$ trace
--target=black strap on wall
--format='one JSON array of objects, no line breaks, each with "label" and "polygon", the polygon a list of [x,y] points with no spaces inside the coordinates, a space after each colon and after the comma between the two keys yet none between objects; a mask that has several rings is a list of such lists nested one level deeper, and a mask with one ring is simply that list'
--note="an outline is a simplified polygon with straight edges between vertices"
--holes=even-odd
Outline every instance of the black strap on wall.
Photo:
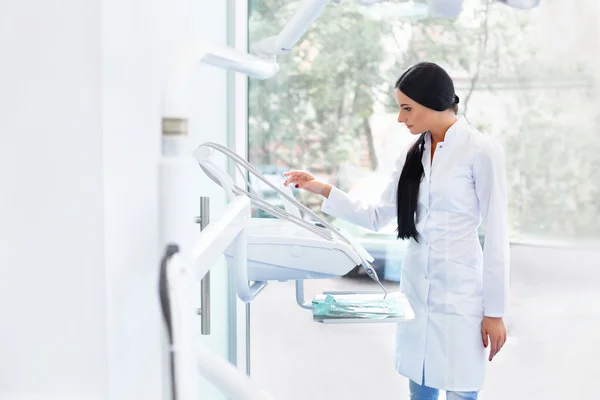
[{"label": "black strap on wall", "polygon": [[168,287],[167,272],[167,268],[168,262],[174,254],[179,253],[179,246],[170,243],[166,248],[165,253],[161,259],[159,281],[159,294],[162,313],[165,324],[167,328],[169,344],[170,372],[171,382],[171,392],[172,400],[177,400],[175,376],[175,370],[173,348],[172,350],[173,343],[172,320]]}]

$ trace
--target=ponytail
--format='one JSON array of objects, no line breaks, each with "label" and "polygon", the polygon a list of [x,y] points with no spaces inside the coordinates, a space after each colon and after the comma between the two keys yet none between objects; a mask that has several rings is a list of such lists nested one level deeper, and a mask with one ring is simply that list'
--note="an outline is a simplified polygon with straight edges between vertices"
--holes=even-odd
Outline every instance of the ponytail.
[{"label": "ponytail", "polygon": [[416,242],[418,234],[415,223],[415,217],[417,210],[419,188],[424,172],[422,161],[423,151],[424,153],[425,137],[426,133],[423,133],[415,143],[409,150],[399,180],[397,192],[397,210],[398,238],[403,239],[407,239],[414,238]]}]

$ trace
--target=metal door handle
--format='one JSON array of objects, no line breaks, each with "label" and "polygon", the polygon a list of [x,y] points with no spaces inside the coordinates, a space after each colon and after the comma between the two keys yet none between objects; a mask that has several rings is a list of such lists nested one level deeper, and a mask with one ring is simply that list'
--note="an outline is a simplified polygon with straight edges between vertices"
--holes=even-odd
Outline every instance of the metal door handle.
[{"label": "metal door handle", "polygon": [[[201,335],[210,335],[210,270],[201,280],[200,294],[201,300],[201,305],[197,312],[201,317]],[[200,197],[200,211],[199,215],[196,219],[196,223],[200,224],[200,228],[201,232],[210,222],[210,218],[209,197]]]}]

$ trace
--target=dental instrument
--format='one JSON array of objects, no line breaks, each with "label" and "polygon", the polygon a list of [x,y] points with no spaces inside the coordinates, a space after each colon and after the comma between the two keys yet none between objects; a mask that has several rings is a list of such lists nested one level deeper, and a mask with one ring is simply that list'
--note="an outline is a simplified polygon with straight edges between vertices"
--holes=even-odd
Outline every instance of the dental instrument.
[{"label": "dental instrument", "polygon": [[[360,264],[365,270],[369,277],[379,284],[384,293],[384,300],[387,296],[387,291],[381,282],[374,268],[370,265],[369,261],[374,261],[366,251],[354,241],[349,239],[326,221],[295,199],[289,191],[282,190],[268,180],[253,166],[237,154],[226,147],[216,143],[207,142],[199,146],[194,153],[194,155],[200,166],[210,179],[225,189],[230,200],[236,195],[244,195],[250,198],[255,206],[271,214],[276,217],[293,223],[328,240],[332,240],[334,236],[355,250],[360,260]],[[212,153],[211,149],[227,156],[238,165],[244,167],[258,179],[275,191],[287,202],[288,208],[295,207],[312,217],[321,227],[306,221],[297,215],[282,210],[259,197],[236,185],[230,177],[214,165],[210,159]]]}]

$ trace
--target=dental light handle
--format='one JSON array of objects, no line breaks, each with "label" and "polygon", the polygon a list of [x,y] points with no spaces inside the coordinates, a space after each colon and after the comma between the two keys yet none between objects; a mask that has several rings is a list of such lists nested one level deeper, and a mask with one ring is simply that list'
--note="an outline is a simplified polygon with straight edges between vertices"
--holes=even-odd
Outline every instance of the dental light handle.
[{"label": "dental light handle", "polygon": [[[382,285],[376,272],[358,246],[342,234],[334,227],[311,210],[296,200],[290,192],[286,193],[268,180],[252,165],[230,149],[217,143],[207,142],[202,144],[194,151],[194,155],[202,168],[209,178],[224,188],[229,195],[234,194],[239,195],[243,194],[249,197],[256,206],[280,218],[285,219],[319,235],[331,240],[329,232],[335,235],[341,240],[353,248],[361,260],[361,265],[365,270],[369,277],[378,283],[387,295],[387,291]],[[288,203],[288,207],[296,207],[312,217],[320,224],[330,231],[320,229],[298,217],[299,212],[290,213],[282,210],[234,184],[231,178],[227,176],[210,161],[213,149],[223,154],[255,176],[259,180],[274,190]]]}]

